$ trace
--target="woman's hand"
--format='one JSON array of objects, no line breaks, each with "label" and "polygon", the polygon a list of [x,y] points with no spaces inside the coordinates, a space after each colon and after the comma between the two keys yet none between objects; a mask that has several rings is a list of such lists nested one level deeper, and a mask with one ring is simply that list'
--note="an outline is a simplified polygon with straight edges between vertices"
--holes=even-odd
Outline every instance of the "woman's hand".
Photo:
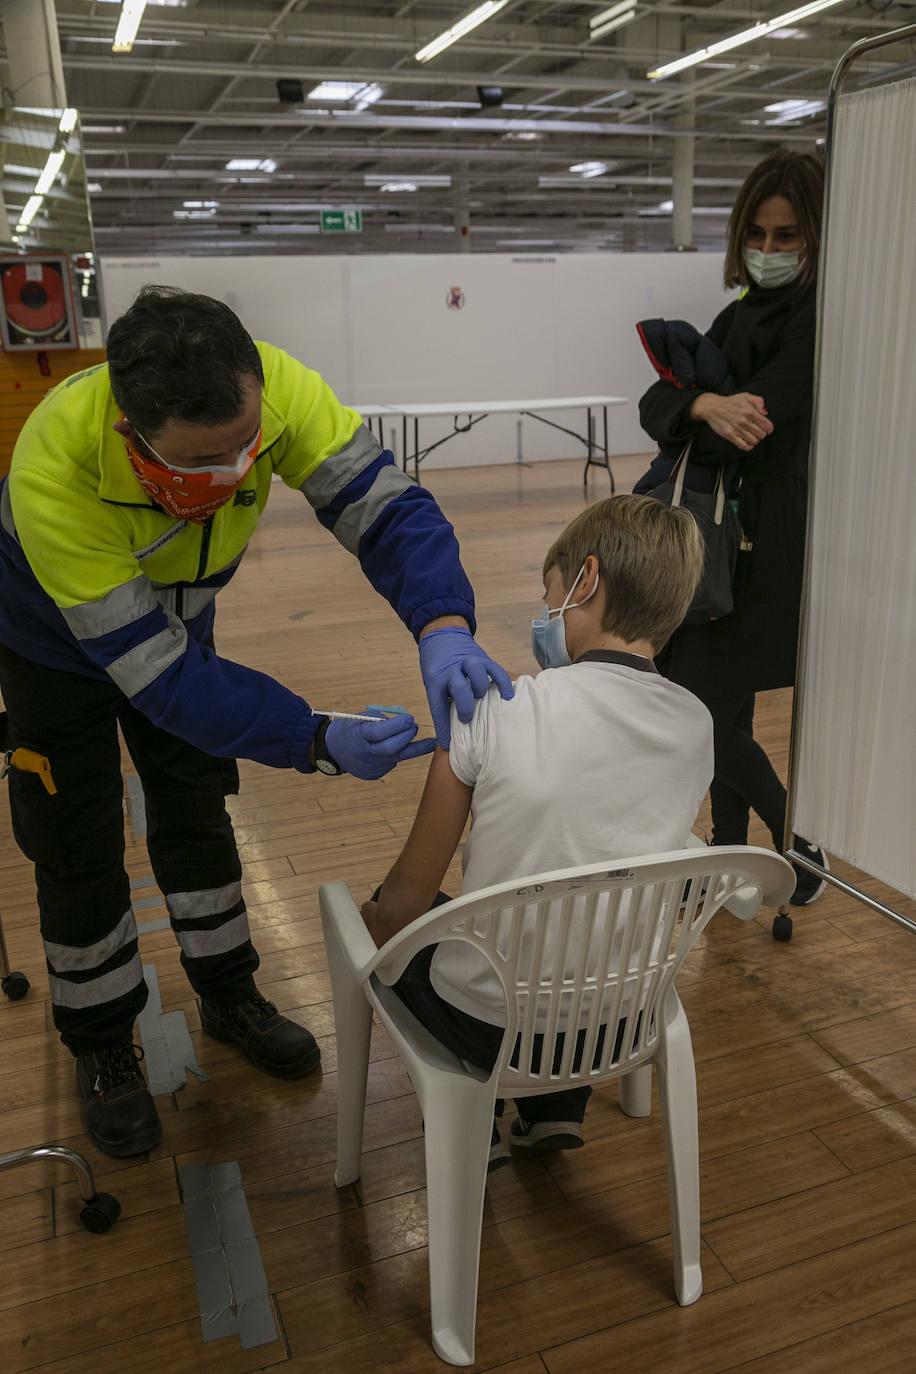
[{"label": "woman's hand", "polygon": [[767,416],[764,398],[748,393],[740,393],[730,396],[720,396],[710,391],[699,395],[690,407],[691,419],[707,422],[716,434],[735,446],[745,451],[750,451],[764,438],[773,431],[773,425]]}]

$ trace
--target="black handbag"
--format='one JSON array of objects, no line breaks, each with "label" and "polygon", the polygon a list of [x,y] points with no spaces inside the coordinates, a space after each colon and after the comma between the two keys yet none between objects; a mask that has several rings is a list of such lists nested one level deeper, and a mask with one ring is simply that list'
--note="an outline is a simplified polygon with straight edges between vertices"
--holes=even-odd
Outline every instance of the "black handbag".
[{"label": "black handbag", "polygon": [[692,440],[684,450],[667,480],[646,494],[672,507],[681,506],[690,511],[696,520],[704,539],[706,549],[703,572],[693,600],[685,617],[684,624],[697,624],[724,617],[734,609],[734,581],[738,555],[743,539],[742,530],[732,506],[725,493],[725,468],[720,466],[714,490],[708,493],[696,491],[685,486],[685,476]]}]

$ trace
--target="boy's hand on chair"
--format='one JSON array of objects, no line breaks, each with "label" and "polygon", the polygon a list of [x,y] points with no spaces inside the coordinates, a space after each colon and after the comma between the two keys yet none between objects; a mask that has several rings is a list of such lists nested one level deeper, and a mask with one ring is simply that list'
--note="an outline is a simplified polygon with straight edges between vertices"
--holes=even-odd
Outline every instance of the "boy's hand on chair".
[{"label": "boy's hand on chair", "polygon": [[390,932],[386,933],[381,930],[379,922],[379,905],[377,901],[367,900],[361,905],[361,914],[370,935],[380,949],[390,937]]}]

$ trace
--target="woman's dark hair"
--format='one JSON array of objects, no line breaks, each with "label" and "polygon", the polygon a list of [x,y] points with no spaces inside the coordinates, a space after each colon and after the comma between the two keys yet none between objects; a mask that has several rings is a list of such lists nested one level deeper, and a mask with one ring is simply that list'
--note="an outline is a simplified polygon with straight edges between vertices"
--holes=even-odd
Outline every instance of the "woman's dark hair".
[{"label": "woman's dark hair", "polygon": [[263,368],[255,344],[232,309],[214,298],[168,286],[150,285],[143,288],[127,311],[112,324],[106,345],[112,393],[126,418],[142,434],[152,439],[170,417],[194,424],[220,424],[233,420],[244,409],[244,378],[253,378],[263,386]]},{"label": "woman's dark hair", "polygon": [[793,207],[805,245],[804,257],[798,279],[800,283],[813,283],[817,278],[824,190],[824,174],[822,161],[815,154],[793,152],[787,149],[778,149],[768,155],[750,172],[738,193],[729,221],[724,276],[726,288],[750,285],[743,252],[748,228],[764,201],[775,195],[783,196]]}]

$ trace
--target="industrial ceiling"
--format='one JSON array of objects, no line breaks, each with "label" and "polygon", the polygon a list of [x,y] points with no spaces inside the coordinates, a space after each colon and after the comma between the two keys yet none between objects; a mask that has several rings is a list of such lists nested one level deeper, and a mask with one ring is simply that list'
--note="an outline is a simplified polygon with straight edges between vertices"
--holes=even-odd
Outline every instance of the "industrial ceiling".
[{"label": "industrial ceiling", "polygon": [[[855,40],[913,22],[916,1],[845,0],[661,80],[646,75],[663,63],[793,10],[792,0],[717,3],[627,0],[621,24],[597,39],[590,32],[611,7],[606,0],[508,0],[494,16],[427,62],[414,54],[473,8],[477,0],[179,0],[147,6],[130,53],[111,51],[121,6],[111,0],[56,0],[68,104],[79,108],[97,251],[108,254],[456,251],[466,221],[472,251],[661,250],[672,246],[672,179],[678,143],[682,165],[693,147],[694,247],[721,248],[728,210],[743,176],[765,152],[780,144],[815,150],[824,140],[826,90],[835,61]],[[881,80],[916,69],[916,46],[900,42],[861,64],[861,80]],[[359,211],[359,232],[332,232],[323,211]],[[17,105],[14,72],[6,71],[4,103]]]}]

